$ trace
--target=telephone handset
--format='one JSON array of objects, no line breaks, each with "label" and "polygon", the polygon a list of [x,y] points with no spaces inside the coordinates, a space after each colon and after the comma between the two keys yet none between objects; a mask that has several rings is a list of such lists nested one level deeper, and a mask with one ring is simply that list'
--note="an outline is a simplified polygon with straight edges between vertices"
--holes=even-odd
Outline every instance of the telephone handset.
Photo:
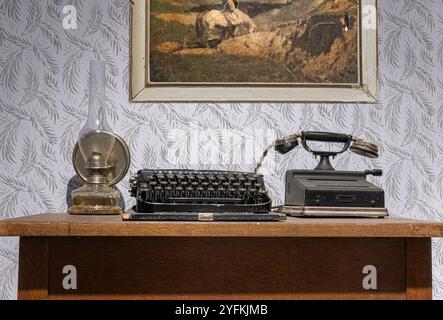
[{"label": "telephone handset", "polygon": [[[345,134],[328,132],[321,132],[307,131],[287,136],[277,140],[266,149],[255,170],[257,173],[269,151],[273,148],[280,154],[287,154],[301,144],[305,150],[312,153],[316,156],[320,156],[320,161],[315,170],[334,170],[334,169],[329,160],[330,157],[334,157],[349,150],[361,156],[372,158],[379,158],[379,149],[377,145],[368,142],[354,136]],[[308,141],[338,143],[343,143],[342,149],[338,151],[324,151],[314,150],[308,145]]]},{"label": "telephone handset", "polygon": [[[316,156],[320,156],[320,161],[315,170],[334,170],[329,160],[329,157],[334,157],[345,152],[345,151],[349,150],[361,156],[372,158],[378,158],[379,154],[378,146],[351,135],[328,132],[318,132],[308,131],[298,134],[294,134],[284,138],[275,141],[274,146],[276,151],[282,154],[286,154],[298,146],[300,141],[305,150],[312,153]],[[326,151],[314,150],[308,145],[308,141],[339,143],[343,143],[342,149],[338,151]]]}]

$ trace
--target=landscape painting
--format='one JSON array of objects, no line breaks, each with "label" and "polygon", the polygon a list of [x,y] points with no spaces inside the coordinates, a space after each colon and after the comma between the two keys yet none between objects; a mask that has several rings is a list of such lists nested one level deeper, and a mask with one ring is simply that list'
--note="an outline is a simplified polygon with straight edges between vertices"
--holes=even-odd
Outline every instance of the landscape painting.
[{"label": "landscape painting", "polygon": [[149,60],[149,83],[245,84],[354,84],[359,83],[359,0],[149,0],[148,54]]}]

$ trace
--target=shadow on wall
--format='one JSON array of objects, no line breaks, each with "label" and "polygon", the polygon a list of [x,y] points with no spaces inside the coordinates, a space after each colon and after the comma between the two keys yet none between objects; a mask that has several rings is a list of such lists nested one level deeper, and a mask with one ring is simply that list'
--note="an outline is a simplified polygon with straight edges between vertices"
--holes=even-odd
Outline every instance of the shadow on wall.
[{"label": "shadow on wall", "polygon": [[[84,181],[77,175],[74,175],[69,181],[67,187],[66,194],[66,198],[67,208],[71,207],[72,203],[72,191],[81,187],[84,185]],[[124,211],[126,207],[124,198],[121,195],[119,202],[119,205]],[[121,193],[121,192],[117,187],[116,189]]]}]

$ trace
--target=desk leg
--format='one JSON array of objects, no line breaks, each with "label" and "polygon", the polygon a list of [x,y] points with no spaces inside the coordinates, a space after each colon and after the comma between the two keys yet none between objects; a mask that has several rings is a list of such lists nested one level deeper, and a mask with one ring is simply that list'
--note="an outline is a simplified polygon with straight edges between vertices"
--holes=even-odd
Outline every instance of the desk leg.
[{"label": "desk leg", "polygon": [[48,238],[42,237],[20,237],[19,258],[19,270],[18,293],[18,300],[27,300],[48,299],[48,282],[49,248],[49,243]]},{"label": "desk leg", "polygon": [[406,242],[406,296],[408,300],[432,300],[432,255],[431,238],[407,238],[405,244]]}]

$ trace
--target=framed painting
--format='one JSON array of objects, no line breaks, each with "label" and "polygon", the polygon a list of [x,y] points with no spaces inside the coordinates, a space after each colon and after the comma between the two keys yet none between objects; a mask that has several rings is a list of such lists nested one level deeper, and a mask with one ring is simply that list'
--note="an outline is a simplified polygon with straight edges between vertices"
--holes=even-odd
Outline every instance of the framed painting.
[{"label": "framed painting", "polygon": [[377,86],[377,0],[132,0],[131,68],[131,99],[135,102],[362,102],[370,103],[376,102],[378,97]]}]

